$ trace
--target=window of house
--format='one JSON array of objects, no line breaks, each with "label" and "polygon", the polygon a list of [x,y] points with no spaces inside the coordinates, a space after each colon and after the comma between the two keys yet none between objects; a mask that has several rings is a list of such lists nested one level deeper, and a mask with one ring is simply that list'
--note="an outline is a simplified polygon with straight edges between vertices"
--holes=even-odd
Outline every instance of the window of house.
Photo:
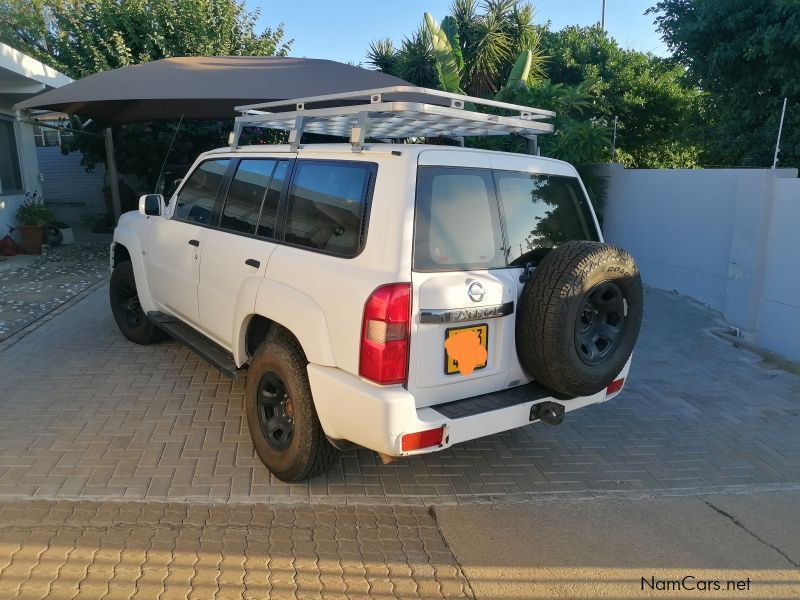
[{"label": "window of house", "polygon": [[38,147],[60,147],[64,141],[72,140],[74,134],[70,131],[55,129],[49,127],[35,126],[34,129],[34,135],[35,145]]},{"label": "window of house", "polygon": [[0,194],[6,195],[13,194],[18,194],[22,192],[22,181],[14,124],[12,120],[0,119]]},{"label": "window of house", "polygon": [[217,195],[229,163],[229,159],[217,159],[204,161],[194,170],[177,196],[177,201],[174,218],[205,225],[211,224],[213,210]]},{"label": "window of house", "polygon": [[358,254],[364,240],[370,175],[373,168],[373,164],[360,162],[299,160],[297,165],[289,196],[285,240],[290,243],[339,255],[351,257]]}]

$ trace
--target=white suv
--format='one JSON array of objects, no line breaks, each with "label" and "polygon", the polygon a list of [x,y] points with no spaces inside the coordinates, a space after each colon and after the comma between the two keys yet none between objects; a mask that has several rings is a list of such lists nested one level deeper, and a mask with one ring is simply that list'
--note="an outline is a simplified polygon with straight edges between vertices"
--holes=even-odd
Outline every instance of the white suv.
[{"label": "white suv", "polygon": [[283,481],[298,481],[324,472],[335,458],[336,449],[356,445],[377,451],[384,460],[443,449],[457,443],[539,421],[559,423],[565,412],[608,399],[622,388],[641,321],[642,291],[637,268],[628,253],[603,243],[595,215],[575,169],[567,163],[540,157],[436,145],[375,143],[354,149],[351,144],[243,146],[202,153],[167,204],[159,195],[143,196],[139,211],[123,214],[113,236],[110,296],[113,314],[124,336],[137,343],[151,343],[170,333],[232,377],[247,367],[245,407],[254,446],[266,466]]}]

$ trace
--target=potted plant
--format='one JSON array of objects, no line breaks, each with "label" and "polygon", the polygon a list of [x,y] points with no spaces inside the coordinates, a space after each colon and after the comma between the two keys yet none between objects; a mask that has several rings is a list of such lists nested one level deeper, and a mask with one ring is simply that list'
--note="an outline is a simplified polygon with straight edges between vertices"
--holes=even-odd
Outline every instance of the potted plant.
[{"label": "potted plant", "polygon": [[39,254],[45,238],[46,225],[54,219],[54,215],[43,203],[37,192],[30,193],[26,194],[26,200],[19,206],[16,212],[16,217],[19,223],[19,229],[21,233],[23,247],[28,254]]}]

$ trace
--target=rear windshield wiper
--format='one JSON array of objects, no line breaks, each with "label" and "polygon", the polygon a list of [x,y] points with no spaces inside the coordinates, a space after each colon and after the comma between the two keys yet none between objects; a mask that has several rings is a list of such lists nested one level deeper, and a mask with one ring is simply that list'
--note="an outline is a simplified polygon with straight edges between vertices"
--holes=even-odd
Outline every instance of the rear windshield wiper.
[{"label": "rear windshield wiper", "polygon": [[540,247],[527,251],[507,264],[510,267],[523,267],[529,265],[534,267],[553,249],[548,247]]}]

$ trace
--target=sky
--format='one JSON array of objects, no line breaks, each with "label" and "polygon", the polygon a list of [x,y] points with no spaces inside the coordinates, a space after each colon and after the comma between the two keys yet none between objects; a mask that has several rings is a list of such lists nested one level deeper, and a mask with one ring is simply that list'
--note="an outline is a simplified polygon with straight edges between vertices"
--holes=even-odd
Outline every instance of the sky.
[{"label": "sky", "polygon": [[[300,57],[323,58],[346,62],[364,63],[366,51],[371,40],[383,37],[391,37],[397,46],[404,36],[408,35],[421,23],[424,11],[430,11],[440,22],[449,10],[451,0],[247,0],[246,4],[249,10],[261,9],[260,27],[273,27],[285,22],[287,37],[294,38],[291,55]],[[653,25],[653,16],[643,14],[657,0],[606,0],[606,29],[623,47],[665,55],[667,51]],[[568,25],[592,25],[600,21],[602,0],[533,0],[537,23],[551,22],[551,28],[558,29]]]}]

